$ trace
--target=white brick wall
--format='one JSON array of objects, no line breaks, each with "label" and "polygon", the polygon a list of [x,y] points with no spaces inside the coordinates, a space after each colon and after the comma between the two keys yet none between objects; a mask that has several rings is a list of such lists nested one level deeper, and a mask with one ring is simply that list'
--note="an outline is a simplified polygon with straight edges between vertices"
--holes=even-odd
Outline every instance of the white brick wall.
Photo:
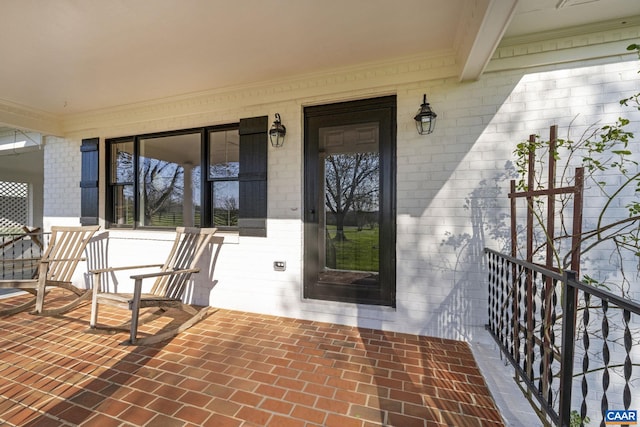
[{"label": "white brick wall", "polygon": [[45,141],[44,162],[44,228],[48,229],[53,225],[79,225],[80,207],[80,190],[79,186],[81,161],[80,150],[80,141],[53,137],[47,137]]},{"label": "white brick wall", "polygon": [[[176,105],[140,106],[85,117],[87,133],[79,123],[74,123],[77,139],[48,139],[45,158],[45,224],[76,223],[79,215],[80,137],[113,137],[236,121],[240,118],[269,114],[271,122],[277,111],[287,127],[287,139],[282,149],[269,148],[268,205],[268,238],[228,237],[215,269],[215,284],[192,296],[196,302],[222,307],[467,340],[473,339],[473,329],[486,323],[486,292],[483,246],[499,248],[503,242],[491,239],[486,226],[496,226],[498,215],[507,211],[508,180],[503,176],[516,144],[536,132],[546,138],[550,124],[559,124],[561,136],[572,121],[577,134],[592,122],[612,120],[622,113],[616,100],[638,88],[639,61],[614,59],[575,62],[566,65],[488,72],[478,82],[460,83],[454,78],[442,78],[423,70],[421,80],[394,73],[352,71],[352,75],[304,80],[229,95],[213,94],[176,101]],[[396,309],[302,299],[302,258],[303,106],[392,94],[397,94],[397,305]],[[111,231],[114,264],[163,260],[166,248],[156,242],[172,240],[170,233]],[[425,92],[439,119],[434,135],[418,136],[412,119]],[[464,209],[472,195],[475,202],[487,204],[480,217],[472,217],[478,210]],[[273,272],[272,262],[276,260],[287,261],[286,272]],[[443,242],[457,239],[466,245],[456,248]],[[498,53],[511,59],[520,51]],[[100,180],[104,195],[104,175]],[[640,133],[637,121],[632,126]]]}]

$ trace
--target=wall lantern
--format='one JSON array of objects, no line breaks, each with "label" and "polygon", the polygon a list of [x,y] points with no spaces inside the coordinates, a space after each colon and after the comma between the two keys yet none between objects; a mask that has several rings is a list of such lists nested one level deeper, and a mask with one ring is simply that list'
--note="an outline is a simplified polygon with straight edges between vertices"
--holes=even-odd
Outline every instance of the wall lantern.
[{"label": "wall lantern", "polygon": [[271,143],[272,147],[283,147],[284,140],[286,133],[286,129],[284,125],[282,125],[280,116],[277,112],[275,115],[275,120],[272,125],[269,131],[269,136]]},{"label": "wall lantern", "polygon": [[435,127],[435,125],[437,114],[431,109],[429,104],[426,99],[426,93],[423,96],[423,102],[414,118],[416,124],[417,130],[420,135],[424,135],[432,133]]}]

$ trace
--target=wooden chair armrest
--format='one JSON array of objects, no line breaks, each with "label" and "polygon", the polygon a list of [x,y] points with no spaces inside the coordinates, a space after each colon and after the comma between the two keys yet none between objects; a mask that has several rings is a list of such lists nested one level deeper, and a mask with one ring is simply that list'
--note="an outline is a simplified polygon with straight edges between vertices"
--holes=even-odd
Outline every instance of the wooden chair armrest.
[{"label": "wooden chair armrest", "polygon": [[200,268],[195,268],[193,269],[186,269],[167,271],[139,275],[129,276],[133,279],[135,279],[134,285],[133,298],[129,303],[130,310],[139,306],[141,300],[143,279],[157,277],[173,275],[175,274],[188,273],[192,272],[195,273],[199,272]]},{"label": "wooden chair armrest", "polygon": [[154,268],[158,268],[163,266],[163,264],[150,264],[148,265],[127,266],[115,267],[111,267],[100,269],[95,269],[88,271],[93,274],[98,274],[108,272],[126,270],[131,269]]},{"label": "wooden chair armrest", "polygon": [[56,262],[69,261],[76,261],[74,260],[82,261],[86,261],[86,258],[84,257],[80,257],[82,258],[57,258],[53,259],[45,258],[41,258],[40,261],[42,263]]},{"label": "wooden chair armrest", "polygon": [[172,275],[186,273],[196,273],[201,270],[198,268],[194,268],[192,269],[180,269],[168,271],[149,273],[148,274],[134,275],[130,276],[130,278],[135,280],[144,279],[155,277],[159,277]]}]

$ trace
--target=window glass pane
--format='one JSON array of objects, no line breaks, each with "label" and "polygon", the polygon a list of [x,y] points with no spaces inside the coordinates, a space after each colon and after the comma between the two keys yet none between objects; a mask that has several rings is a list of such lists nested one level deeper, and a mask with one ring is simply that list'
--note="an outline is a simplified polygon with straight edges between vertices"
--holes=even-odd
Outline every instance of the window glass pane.
[{"label": "window glass pane", "polygon": [[134,177],[133,146],[133,141],[113,143],[110,145],[111,149],[111,183],[115,184],[134,183]]},{"label": "window glass pane", "polygon": [[133,197],[134,193],[133,185],[125,185],[123,186],[114,186],[113,188],[114,220],[113,218],[114,224],[121,225],[128,225],[133,226],[134,222],[134,199]]},{"label": "window glass pane", "polygon": [[238,227],[239,200],[239,188],[238,181],[217,181],[213,183],[213,225],[219,227]]},{"label": "window glass pane", "polygon": [[209,179],[221,178],[238,177],[239,169],[239,134],[238,130],[229,130],[227,131],[215,131],[210,133],[210,144],[209,175]]},{"label": "window glass pane", "polygon": [[201,194],[200,181],[200,133],[195,134],[175,135],[140,140],[140,147],[138,173],[140,218],[140,224],[144,226],[167,227],[200,225]]}]

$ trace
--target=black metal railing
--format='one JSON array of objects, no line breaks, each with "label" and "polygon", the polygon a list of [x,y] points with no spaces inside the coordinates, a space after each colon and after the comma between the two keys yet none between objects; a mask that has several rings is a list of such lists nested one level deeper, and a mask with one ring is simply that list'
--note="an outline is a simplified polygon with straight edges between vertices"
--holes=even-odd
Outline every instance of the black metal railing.
[{"label": "black metal railing", "polygon": [[36,276],[38,262],[42,255],[50,237],[50,233],[37,232],[11,233],[0,233],[0,279],[28,279]]},{"label": "black metal railing", "polygon": [[545,424],[571,427],[597,424],[604,427],[606,411],[638,409],[640,402],[640,304],[602,289],[580,282],[573,272],[559,273],[485,248],[488,258],[489,280],[489,321],[487,328],[501,348],[502,352],[515,368],[517,380]]}]

